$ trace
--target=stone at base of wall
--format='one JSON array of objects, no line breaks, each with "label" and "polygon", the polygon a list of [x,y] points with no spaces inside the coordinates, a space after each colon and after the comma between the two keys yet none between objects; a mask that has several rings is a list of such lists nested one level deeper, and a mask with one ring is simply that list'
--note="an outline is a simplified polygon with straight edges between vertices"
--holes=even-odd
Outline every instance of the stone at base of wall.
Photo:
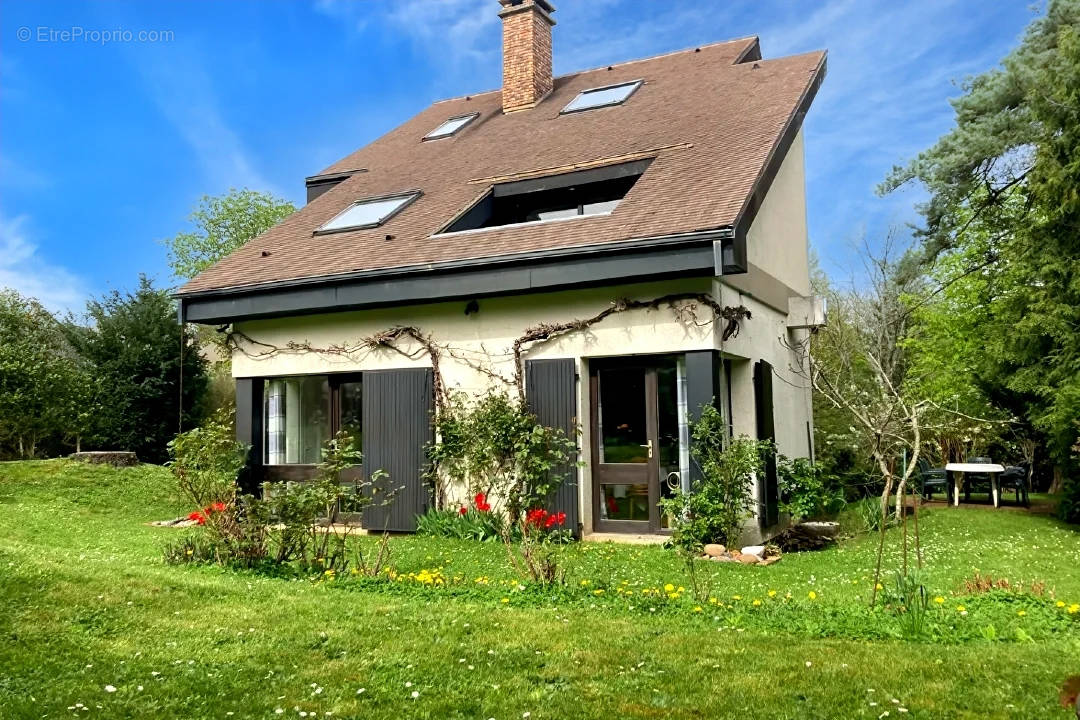
[{"label": "stone at base of wall", "polygon": [[138,465],[139,463],[135,452],[129,451],[91,451],[89,452],[79,452],[71,454],[68,458],[78,461],[94,464],[107,464],[116,467],[125,467]]}]

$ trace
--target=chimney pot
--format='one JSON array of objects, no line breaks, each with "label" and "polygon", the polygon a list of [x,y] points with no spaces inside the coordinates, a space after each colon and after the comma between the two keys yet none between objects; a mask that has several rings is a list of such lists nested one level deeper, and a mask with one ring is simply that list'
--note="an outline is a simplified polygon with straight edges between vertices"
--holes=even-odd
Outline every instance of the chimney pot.
[{"label": "chimney pot", "polygon": [[499,0],[502,9],[498,12],[503,24],[503,73],[502,104],[504,113],[534,107],[553,89],[551,29],[555,22],[550,15],[556,10],[548,0]]}]

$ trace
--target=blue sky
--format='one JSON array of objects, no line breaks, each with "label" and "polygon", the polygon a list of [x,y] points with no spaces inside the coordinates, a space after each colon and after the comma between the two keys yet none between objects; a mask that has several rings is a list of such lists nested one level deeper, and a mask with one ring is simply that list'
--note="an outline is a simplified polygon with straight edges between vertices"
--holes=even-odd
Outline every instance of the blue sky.
[{"label": "blue sky", "polygon": [[[496,0],[326,0],[319,2],[98,2],[4,3],[0,16],[0,283],[41,298],[52,309],[80,310],[87,295],[133,286],[142,271],[166,285],[173,284],[160,240],[186,228],[186,216],[201,196],[249,186],[303,203],[303,179],[389,130],[434,100],[495,88],[500,84],[500,28]],[[765,58],[822,48],[830,52],[828,76],[806,123],[810,239],[828,272],[842,276],[853,264],[853,248],[864,234],[872,241],[891,226],[914,220],[918,189],[879,199],[873,189],[891,167],[929,145],[952,125],[949,98],[960,93],[955,81],[994,66],[1015,44],[1038,9],[1023,0],[997,2],[949,0],[790,2],[779,0],[558,0],[553,44],[556,74],[752,34],[760,35]],[[84,37],[101,30],[131,30],[132,41],[40,40],[44,32],[80,29]],[[170,31],[172,39],[139,43],[139,31]]]}]

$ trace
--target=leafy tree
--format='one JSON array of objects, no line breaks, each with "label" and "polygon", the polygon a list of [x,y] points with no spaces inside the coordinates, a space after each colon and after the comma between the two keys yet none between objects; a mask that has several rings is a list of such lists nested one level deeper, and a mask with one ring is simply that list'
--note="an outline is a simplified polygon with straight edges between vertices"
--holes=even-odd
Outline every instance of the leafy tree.
[{"label": "leafy tree", "polygon": [[0,289],[0,454],[26,458],[33,457],[43,450],[55,452],[70,438],[78,444],[81,425],[90,410],[84,391],[89,384],[84,365],[62,332],[61,324],[38,302],[9,289]]},{"label": "leafy tree", "polygon": [[225,195],[216,197],[204,196],[189,217],[195,231],[179,233],[165,242],[169,252],[169,265],[178,278],[190,279],[296,211],[296,207],[291,202],[276,197],[271,194],[244,189],[240,190],[232,189]]},{"label": "leafy tree", "polygon": [[[88,303],[88,314],[93,323],[87,327],[70,329],[72,340],[92,367],[97,403],[95,435],[100,446],[134,450],[142,461],[159,462],[167,460],[167,443],[176,435],[179,426],[192,427],[203,417],[202,399],[207,385],[206,360],[199,354],[193,333],[180,325],[174,303],[165,290],[156,289],[148,278],[141,276],[138,289],[133,293],[114,292]],[[183,358],[183,373],[181,379],[181,354]],[[181,423],[181,386],[183,415]]]},{"label": "leafy tree", "polygon": [[1069,449],[1076,438],[1073,422],[1080,412],[1080,152],[1080,0],[1051,0],[1044,15],[1030,25],[1020,46],[1004,59],[1001,67],[965,82],[965,95],[953,101],[957,127],[905,167],[895,169],[880,189],[885,192],[915,180],[930,191],[930,200],[920,208],[925,222],[920,232],[924,263],[958,261],[953,278],[941,278],[942,292],[958,302],[971,286],[952,289],[957,280],[982,273],[987,277],[979,323],[969,329],[974,344],[985,349],[979,373],[990,394],[1020,407],[1022,414],[1045,437],[1057,478],[1078,477],[1077,461]]}]

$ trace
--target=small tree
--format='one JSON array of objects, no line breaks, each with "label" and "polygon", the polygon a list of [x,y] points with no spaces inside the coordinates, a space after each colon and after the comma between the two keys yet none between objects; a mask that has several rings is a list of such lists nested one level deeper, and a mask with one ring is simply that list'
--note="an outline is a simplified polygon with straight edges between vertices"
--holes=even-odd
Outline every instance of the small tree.
[{"label": "small tree", "polygon": [[691,424],[692,454],[701,468],[702,480],[688,492],[676,491],[674,495],[661,501],[661,511],[669,515],[673,522],[673,541],[681,550],[697,555],[705,543],[737,544],[742,531],[743,523],[754,515],[755,503],[753,491],[754,477],[763,473],[768,454],[772,452],[771,443],[742,436],[729,441],[727,425],[718,409],[710,404],[703,407],[700,418]]},{"label": "small tree", "polygon": [[58,451],[70,438],[78,445],[82,425],[93,407],[85,392],[91,385],[84,363],[64,334],[62,324],[36,300],[22,296],[13,290],[0,289],[0,456],[11,455],[22,458],[31,458],[42,452]]},{"label": "small tree", "polygon": [[267,230],[296,211],[294,204],[271,194],[244,189],[232,189],[227,194],[215,197],[204,196],[188,218],[195,230],[180,233],[164,242],[168,250],[170,267],[178,278],[189,279]]},{"label": "small tree", "polygon": [[88,303],[88,314],[93,323],[86,327],[69,326],[71,340],[88,363],[96,384],[95,435],[100,446],[136,451],[141,460],[161,463],[167,459],[167,445],[180,427],[189,428],[198,424],[203,414],[203,399],[207,383],[206,362],[199,352],[194,335],[179,323],[174,303],[166,291],[155,288],[148,278],[141,276],[138,288],[129,294],[116,291]]}]

